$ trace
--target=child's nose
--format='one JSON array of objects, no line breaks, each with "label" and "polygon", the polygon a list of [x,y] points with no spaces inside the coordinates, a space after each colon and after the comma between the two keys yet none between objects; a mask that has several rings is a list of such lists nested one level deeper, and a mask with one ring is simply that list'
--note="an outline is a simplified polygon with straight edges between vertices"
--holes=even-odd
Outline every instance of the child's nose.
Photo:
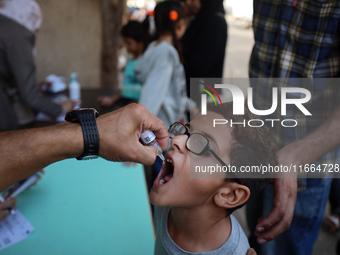
[{"label": "child's nose", "polygon": [[183,153],[184,152],[186,151],[186,143],[188,136],[186,135],[178,135],[180,136],[175,136],[175,137],[171,139],[171,145],[173,148],[178,150]]}]

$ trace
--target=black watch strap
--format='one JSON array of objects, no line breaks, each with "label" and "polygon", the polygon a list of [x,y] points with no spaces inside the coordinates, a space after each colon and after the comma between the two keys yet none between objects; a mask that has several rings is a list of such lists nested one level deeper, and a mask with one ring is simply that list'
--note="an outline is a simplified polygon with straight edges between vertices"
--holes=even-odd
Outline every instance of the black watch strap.
[{"label": "black watch strap", "polygon": [[99,149],[99,137],[96,123],[96,119],[99,115],[95,109],[91,108],[79,108],[81,109],[74,110],[67,113],[65,120],[72,122],[79,122],[82,128],[84,141],[84,151],[82,155],[76,158],[79,160],[93,159],[98,157]]}]

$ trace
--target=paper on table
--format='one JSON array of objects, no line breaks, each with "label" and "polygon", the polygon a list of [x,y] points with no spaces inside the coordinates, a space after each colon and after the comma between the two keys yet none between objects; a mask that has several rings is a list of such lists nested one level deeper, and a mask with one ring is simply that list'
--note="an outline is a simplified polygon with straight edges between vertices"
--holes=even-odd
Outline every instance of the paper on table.
[{"label": "paper on table", "polygon": [[18,242],[19,242],[27,237],[34,231],[34,227],[30,224],[18,210],[15,211],[17,212],[13,215],[8,216],[6,219],[0,222],[0,250],[1,250],[14,244]]},{"label": "paper on table", "polygon": [[45,80],[52,83],[53,84],[49,87],[46,87],[42,89],[45,90],[49,91],[53,93],[58,93],[65,90],[67,87],[66,82],[65,84],[64,78],[53,74],[51,74],[45,78]]}]

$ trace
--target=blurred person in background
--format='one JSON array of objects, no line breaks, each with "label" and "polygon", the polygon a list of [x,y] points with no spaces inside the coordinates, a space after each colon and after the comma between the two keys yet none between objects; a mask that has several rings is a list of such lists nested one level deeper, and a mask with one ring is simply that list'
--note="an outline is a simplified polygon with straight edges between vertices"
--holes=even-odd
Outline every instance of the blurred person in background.
[{"label": "blurred person in background", "polygon": [[182,64],[181,45],[179,41],[185,32],[186,26],[185,12],[184,8],[179,2],[170,0],[159,3],[155,9],[155,22],[158,39],[150,44],[147,49],[141,57],[136,67],[137,77],[143,84],[139,103],[147,108],[153,114],[162,120],[167,127],[174,122],[181,120],[187,122],[185,110],[194,108],[193,102],[189,100],[186,94],[184,69]]},{"label": "blurred person in background", "polygon": [[[279,91],[282,87],[304,87],[312,93],[312,99],[308,103],[308,107],[314,118],[309,118],[299,112],[298,108],[294,107],[290,108],[285,115],[286,119],[299,119],[299,126],[294,128],[283,128],[278,125],[272,129],[278,140],[278,152],[279,164],[286,165],[308,165],[313,164],[317,166],[328,164],[334,165],[340,158],[340,124],[339,85],[332,83],[330,78],[338,78],[340,74],[340,47],[339,43],[340,7],[340,1],[280,1],[254,0],[253,26],[255,43],[251,55],[249,67],[249,78],[260,78],[262,82],[266,80],[262,78],[284,78],[287,83],[277,85],[272,83],[256,82],[251,79],[251,85],[253,89],[253,99],[257,109],[265,109],[272,101],[272,89],[275,85]],[[251,246],[255,248],[259,254],[276,255],[311,255],[323,221],[325,209],[328,200],[331,183],[331,174],[315,178],[308,178],[308,174],[302,172],[294,178],[277,178],[273,181],[273,185],[267,185],[262,196],[247,205],[248,223],[251,232],[250,241]],[[281,118],[281,114],[277,112],[271,118]],[[291,82],[292,78],[298,78],[299,82]],[[256,242],[262,245],[256,247]]]},{"label": "blurred person in background", "polygon": [[[179,2],[170,0],[159,3],[155,8],[154,17],[156,30],[158,39],[150,43],[147,49],[141,57],[136,67],[137,77],[143,84],[139,103],[152,113],[163,121],[166,127],[177,121],[187,122],[186,112],[195,108],[195,104],[187,97],[184,70],[182,63],[181,47],[180,40],[184,33],[186,28],[186,18],[184,6]],[[147,169],[146,173],[149,190],[151,187],[154,179],[162,164],[162,160],[157,159],[154,165],[154,169]]]},{"label": "blurred person in background", "polygon": [[52,117],[56,117],[70,110],[75,106],[75,101],[67,100],[60,105],[53,102],[39,91],[39,86],[36,80],[36,76],[34,60],[34,52],[35,34],[41,26],[42,18],[39,5],[33,0],[1,0],[0,9],[0,104],[1,108],[0,119],[0,130],[8,130],[29,125],[34,122],[36,113],[41,111]]},{"label": "blurred person in background", "polygon": [[330,232],[334,232],[338,230],[340,230],[340,179],[338,178],[333,178],[331,185],[329,198],[330,206],[330,213],[331,214],[326,217],[325,224],[327,225]]},{"label": "blurred person in background", "polygon": [[137,103],[140,97],[141,90],[142,84],[138,81],[135,70],[134,70],[138,62],[139,57],[140,57],[146,48],[148,43],[148,36],[143,26],[143,24],[137,21],[130,21],[122,27],[121,33],[123,41],[123,44],[129,54],[131,54],[128,59],[126,65],[124,69],[124,75],[123,80],[122,89],[111,96],[101,97],[98,98],[101,103],[104,107],[112,107],[112,110],[115,110],[130,103]]},{"label": "blurred person in background", "polygon": [[[222,78],[227,39],[227,23],[225,17],[225,12],[223,4],[223,0],[185,0],[185,4],[188,14],[193,17],[182,39],[184,65],[186,77],[187,94],[199,92],[199,86],[190,88],[190,78]],[[200,97],[191,97],[195,99]]]},{"label": "blurred person in background", "polygon": [[[331,233],[336,232],[340,230],[340,179],[338,178],[333,178],[331,185],[329,198],[330,208],[330,215],[326,216],[325,223],[328,227],[328,229]],[[340,237],[338,240],[336,251],[338,255],[340,255]]]},{"label": "blurred person in background", "polygon": [[[61,105],[53,103],[50,99],[42,94],[39,89],[39,85],[36,80],[34,57],[34,50],[35,34],[41,26],[42,18],[39,6],[34,0],[0,0],[0,131],[10,130],[27,127],[34,122],[36,113],[41,111],[53,117],[56,117],[74,108],[75,102],[67,100]],[[15,206],[16,198],[13,198],[4,202],[0,203],[0,221],[6,218],[11,214],[8,208]]]}]

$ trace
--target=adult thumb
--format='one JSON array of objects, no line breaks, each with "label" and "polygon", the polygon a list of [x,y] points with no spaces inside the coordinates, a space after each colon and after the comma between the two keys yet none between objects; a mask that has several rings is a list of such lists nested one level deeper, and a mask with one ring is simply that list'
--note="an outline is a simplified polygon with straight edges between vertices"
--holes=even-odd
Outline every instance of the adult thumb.
[{"label": "adult thumb", "polygon": [[140,144],[139,148],[138,148],[136,157],[134,161],[146,165],[151,165],[155,162],[156,158],[156,156],[157,148],[150,146]]}]

